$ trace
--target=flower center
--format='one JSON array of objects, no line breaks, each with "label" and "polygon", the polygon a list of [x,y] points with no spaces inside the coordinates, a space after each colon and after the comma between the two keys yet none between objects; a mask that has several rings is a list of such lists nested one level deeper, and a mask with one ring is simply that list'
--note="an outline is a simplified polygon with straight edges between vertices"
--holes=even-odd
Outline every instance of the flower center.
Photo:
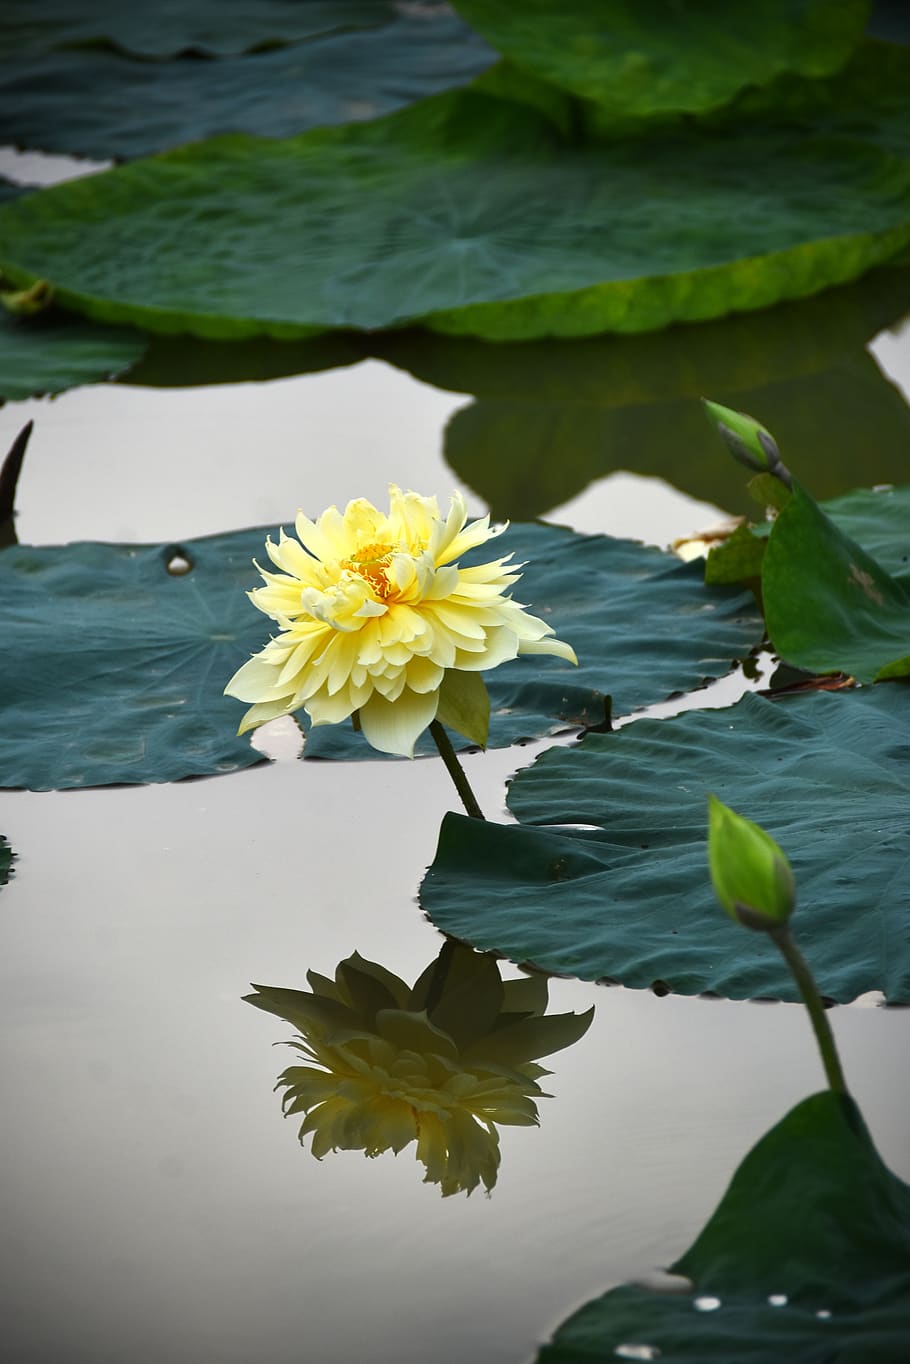
[{"label": "flower center", "polygon": [[394,589],[394,584],[389,581],[386,570],[395,550],[395,546],[381,542],[373,542],[362,547],[351,557],[341,561],[341,567],[356,574],[367,581],[377,596],[384,600],[389,597]]}]

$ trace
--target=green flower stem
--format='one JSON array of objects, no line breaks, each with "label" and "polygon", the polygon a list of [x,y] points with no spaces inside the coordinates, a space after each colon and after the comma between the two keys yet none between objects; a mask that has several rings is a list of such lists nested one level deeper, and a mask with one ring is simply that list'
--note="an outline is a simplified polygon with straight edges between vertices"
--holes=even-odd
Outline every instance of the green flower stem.
[{"label": "green flower stem", "polygon": [[822,1001],[807,963],[798,948],[786,923],[769,930],[769,935],[781,951],[796,982],[810,1017],[817,1041],[829,1086],[836,1093],[847,1094],[847,1088],[833,1036]]},{"label": "green flower stem", "polygon": [[480,819],[485,819],[464,771],[459,763],[453,748],[441,723],[434,719],[429,726],[429,730],[468,815]]}]

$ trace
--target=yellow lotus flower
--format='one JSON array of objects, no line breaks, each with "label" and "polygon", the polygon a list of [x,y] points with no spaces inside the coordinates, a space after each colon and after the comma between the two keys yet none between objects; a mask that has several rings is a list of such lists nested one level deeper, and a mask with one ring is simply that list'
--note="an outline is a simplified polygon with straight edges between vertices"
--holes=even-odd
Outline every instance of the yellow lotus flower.
[{"label": "yellow lotus flower", "polygon": [[278,623],[281,632],[234,674],[224,692],[252,704],[241,721],[240,733],[303,707],[314,725],[338,723],[356,714],[367,741],[380,751],[412,757],[416,738],[437,716],[441,687],[447,671],[476,673],[526,653],[550,654],[577,663],[572,647],[553,638],[553,630],[506,594],[520,575],[506,567],[511,556],[463,569],[453,562],[499,533],[485,517],[468,524],[462,496],[453,494],[447,518],[441,519],[436,500],[391,486],[388,516],[362,498],[348,504],[343,514],[331,506],[315,523],[299,512],[295,539],[281,531],[277,545],[267,539],[266,550],[278,574],[259,569],[266,585],[250,592],[252,603]]},{"label": "yellow lotus flower", "polygon": [[256,986],[247,1001],[294,1024],[302,1039],[289,1043],[307,1058],[307,1064],[289,1067],[279,1078],[285,1113],[306,1115],[298,1133],[301,1143],[312,1133],[312,1154],[321,1159],[329,1150],[359,1149],[372,1158],[389,1149],[397,1153],[416,1140],[416,1158],[425,1166],[425,1182],[438,1183],[444,1196],[483,1185],[490,1191],[496,1182],[500,1160],[497,1124],[538,1125],[536,1099],[545,1096],[537,1081],[548,1072],[531,1059],[571,1045],[586,1032],[594,1012],[543,1017],[548,989],[543,976],[503,982],[494,958],[449,941],[411,989],[395,974],[355,954],[338,965],[334,980],[309,972],[312,993]]}]

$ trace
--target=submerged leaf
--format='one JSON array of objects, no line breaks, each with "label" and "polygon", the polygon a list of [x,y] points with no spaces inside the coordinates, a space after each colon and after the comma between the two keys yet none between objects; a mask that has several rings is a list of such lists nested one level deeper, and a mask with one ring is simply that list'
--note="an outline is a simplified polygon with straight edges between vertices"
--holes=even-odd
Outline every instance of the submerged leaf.
[{"label": "submerged leaf", "polygon": [[539,1364],[582,1364],[609,1359],[670,1359],[686,1364],[767,1364],[768,1360],[841,1361],[845,1364],[903,1364],[910,1327],[910,1189],[883,1164],[853,1100],[826,1091],[804,1100],[763,1137],[740,1164],[718,1208],[689,1250],[670,1269],[684,1291],[662,1292],[628,1283],[587,1304],[567,1320],[538,1355]]},{"label": "submerged leaf", "polygon": [[612,734],[590,734],[572,748],[552,748],[512,780],[507,803],[521,825],[496,825],[449,814],[444,822],[437,854],[421,888],[421,903],[437,927],[477,946],[550,971],[644,988],[657,981],[680,993],[718,992],[726,997],[798,997],[778,952],[758,934],[744,934],[717,910],[706,866],[704,803],[709,791],[767,830],[789,856],[799,890],[799,939],[822,994],[843,1003],[878,988],[893,1002],[910,1002],[910,910],[903,890],[910,867],[910,847],[904,833],[910,814],[910,691],[899,683],[852,692],[806,695],[775,703],[748,695],[732,709],[684,713],[669,720],[641,720]]}]

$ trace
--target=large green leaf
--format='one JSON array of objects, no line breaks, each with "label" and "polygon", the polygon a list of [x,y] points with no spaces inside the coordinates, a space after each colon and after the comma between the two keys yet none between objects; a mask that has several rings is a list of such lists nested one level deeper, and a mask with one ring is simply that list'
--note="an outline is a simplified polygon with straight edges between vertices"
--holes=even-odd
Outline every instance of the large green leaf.
[{"label": "large green leaf", "polygon": [[[57,547],[12,547],[0,552],[0,593],[7,607],[0,675],[6,722],[0,735],[0,784],[40,789],[121,782],[165,781],[232,770],[260,760],[248,741],[233,736],[243,710],[221,690],[243,658],[265,645],[271,625],[243,595],[257,581],[252,559],[263,554],[265,530],[247,530],[169,546],[79,544]],[[704,589],[697,568],[638,545],[541,526],[512,527],[495,552],[531,558],[521,582],[522,593],[584,656],[578,671],[557,659],[528,657],[498,668],[489,678],[493,710],[490,744],[501,745],[570,725],[597,724],[604,720],[605,699],[600,689],[607,680],[624,708],[640,705],[722,673],[757,641],[762,629],[744,594]],[[306,756],[371,757],[376,753],[347,725],[320,727],[307,737]],[[172,576],[166,566],[182,557],[191,571]]]},{"label": "large green leaf", "polygon": [[[211,61],[187,58],[164,61],[132,61],[111,50],[62,50],[8,53],[0,64],[0,142],[104,159],[137,157],[220,133],[245,132],[281,138],[312,127],[375,117],[441,90],[466,83],[490,65],[496,54],[456,16],[443,10],[426,15],[401,14],[389,6],[381,28],[360,27],[323,34],[305,43]],[[271,258],[270,268],[280,273],[286,250]],[[210,237],[216,217],[208,216],[206,232]],[[265,210],[284,212],[277,204]]]},{"label": "large green leaf", "polygon": [[436,857],[422,885],[421,902],[439,929],[484,949],[554,972],[645,988],[657,982],[683,994],[711,991],[734,998],[757,996],[796,998],[795,986],[772,943],[733,924],[715,903],[706,861],[706,796],[710,792],[769,831],[792,861],[800,897],[793,928],[823,994],[842,1003],[875,988],[895,1002],[910,1002],[910,910],[905,891],[910,849],[904,832],[910,812],[910,691],[899,683],[849,693],[818,694],[774,702],[749,695],[731,709],[688,713],[663,721],[643,720],[611,734],[591,734],[573,748],[552,748],[511,782],[508,802],[520,828],[446,816]]},{"label": "large green leaf", "polygon": [[281,142],[230,135],[26,196],[0,208],[0,263],[17,284],[50,278],[62,303],[99,318],[212,336],[297,335],[332,327],[380,328],[418,317],[433,327],[500,338],[647,330],[677,319],[701,319],[809,293],[853,277],[896,252],[910,236],[910,162],[855,139],[814,139],[782,126],[769,133],[753,126],[743,137],[692,128],[630,145],[576,146],[527,106],[470,91],[450,92],[374,122],[316,131]]},{"label": "large green leaf", "polygon": [[56,311],[28,318],[15,317],[0,309],[0,401],[24,399],[34,395],[59,392],[77,385],[96,382],[123,371],[140,359],[146,348],[147,338],[136,330],[95,325]]},{"label": "large green leaf", "polygon": [[862,34],[868,11],[866,0],[852,0],[834,5],[822,0],[766,0],[741,8],[735,23],[729,23],[729,5],[723,0],[703,0],[695,7],[674,0],[568,0],[455,0],[456,7],[502,54],[546,80],[594,102],[619,118],[701,112],[722,105],[744,86],[765,85],[784,70],[815,77],[827,75],[844,63]]},{"label": "large green leaf", "polygon": [[735,409],[759,413],[817,497],[828,497],[855,486],[860,477],[874,483],[899,482],[907,478],[910,443],[910,409],[899,390],[885,378],[865,345],[910,306],[910,269],[883,269],[855,283],[810,299],[754,314],[636,336],[610,336],[561,342],[492,343],[409,330],[387,334],[372,343],[373,351],[435,386],[476,395],[477,401],[456,411],[445,431],[444,455],[459,477],[485,499],[496,515],[530,520],[566,503],[589,483],[619,469],[662,477],[698,499],[755,516],[738,465],[718,458],[698,399],[707,392]]},{"label": "large green leaf", "polygon": [[397,7],[388,0],[267,0],[156,0],[153,5],[125,5],[118,0],[40,0],[5,0],[0,16],[0,44],[7,51],[106,44],[136,56],[159,59],[183,52],[229,55],[309,39],[326,33],[377,26],[391,20]]},{"label": "large green leaf", "polygon": [[[842,531],[798,485],[772,526],[762,564],[762,594],[769,635],[781,659],[804,670],[821,673],[843,671],[866,683],[882,675],[894,677],[910,674],[910,571],[906,562],[910,547],[906,518],[899,532],[905,579],[892,578],[866,551]],[[906,514],[907,489],[900,501]]]},{"label": "large green leaf", "polygon": [[883,1165],[854,1102],[828,1092],[813,1095],[789,1112],[745,1157],[714,1214],[689,1250],[670,1268],[683,1279],[682,1292],[662,1292],[637,1284],[624,1285],[591,1302],[570,1317],[538,1355],[539,1364],[584,1364],[611,1359],[668,1359],[684,1364],[764,1364],[786,1360],[812,1364],[904,1364],[910,1332],[910,1188]]}]

